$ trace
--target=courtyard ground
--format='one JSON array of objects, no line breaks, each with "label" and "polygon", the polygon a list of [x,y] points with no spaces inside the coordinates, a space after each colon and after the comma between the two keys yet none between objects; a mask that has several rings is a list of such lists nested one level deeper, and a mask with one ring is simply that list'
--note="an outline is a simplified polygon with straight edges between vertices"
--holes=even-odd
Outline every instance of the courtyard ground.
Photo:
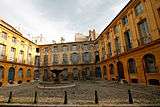
[{"label": "courtyard ground", "polygon": [[10,90],[13,93],[11,103],[28,104],[33,104],[34,100],[35,90],[38,94],[37,101],[38,104],[63,104],[64,100],[64,91],[67,91],[68,104],[83,104],[81,105],[90,104],[94,104],[95,98],[95,90],[97,90],[99,102],[99,104],[128,104],[128,89],[131,89],[131,91],[133,99],[134,104],[160,104],[160,87],[158,86],[146,86],[135,84],[130,85],[126,84],[115,83],[114,81],[77,81],[75,82],[76,86],[75,87],[58,89],[41,89],[37,88],[37,83],[34,82],[30,83],[24,83],[20,85],[10,86],[4,87],[0,87],[0,103],[5,103],[8,101]]}]

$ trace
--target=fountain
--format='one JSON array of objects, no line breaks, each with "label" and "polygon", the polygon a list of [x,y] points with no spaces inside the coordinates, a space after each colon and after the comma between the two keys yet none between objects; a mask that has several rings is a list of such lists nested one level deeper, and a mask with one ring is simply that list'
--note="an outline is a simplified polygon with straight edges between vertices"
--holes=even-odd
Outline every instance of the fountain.
[{"label": "fountain", "polygon": [[54,69],[50,71],[56,75],[56,76],[54,80],[55,84],[60,84],[59,74],[63,71],[65,70],[63,69]]},{"label": "fountain", "polygon": [[55,73],[55,76],[54,81],[47,82],[45,81],[40,82],[38,88],[49,89],[66,88],[71,87],[75,87],[76,86],[75,83],[68,81],[61,81],[59,77],[60,73],[61,73],[65,70],[63,69],[52,69],[54,70],[50,70],[54,75]]}]

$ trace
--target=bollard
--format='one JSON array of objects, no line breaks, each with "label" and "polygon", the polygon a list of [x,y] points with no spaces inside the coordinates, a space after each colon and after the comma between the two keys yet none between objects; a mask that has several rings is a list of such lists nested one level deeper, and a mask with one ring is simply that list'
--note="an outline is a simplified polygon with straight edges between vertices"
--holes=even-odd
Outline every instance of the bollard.
[{"label": "bollard", "polygon": [[132,96],[131,91],[132,90],[128,89],[129,100],[129,104],[133,104],[133,100]]},{"label": "bollard", "polygon": [[7,103],[11,103],[12,97],[12,91],[10,91],[9,98]]},{"label": "bollard", "polygon": [[37,104],[37,91],[35,91],[34,102],[34,104]]},{"label": "bollard", "polygon": [[68,92],[64,91],[65,92],[64,103],[65,104],[67,104],[67,93]]},{"label": "bollard", "polygon": [[95,92],[95,104],[98,104],[98,97],[96,89]]}]

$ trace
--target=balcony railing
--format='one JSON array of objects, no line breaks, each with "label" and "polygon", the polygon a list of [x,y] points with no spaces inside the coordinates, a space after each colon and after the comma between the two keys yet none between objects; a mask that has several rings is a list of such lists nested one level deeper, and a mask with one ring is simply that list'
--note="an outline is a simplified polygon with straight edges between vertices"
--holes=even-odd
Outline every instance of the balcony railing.
[{"label": "balcony railing", "polygon": [[139,40],[138,38],[138,45],[141,46],[139,45],[144,45],[150,43],[151,41],[151,37],[149,36],[143,36],[142,38],[141,36]]}]

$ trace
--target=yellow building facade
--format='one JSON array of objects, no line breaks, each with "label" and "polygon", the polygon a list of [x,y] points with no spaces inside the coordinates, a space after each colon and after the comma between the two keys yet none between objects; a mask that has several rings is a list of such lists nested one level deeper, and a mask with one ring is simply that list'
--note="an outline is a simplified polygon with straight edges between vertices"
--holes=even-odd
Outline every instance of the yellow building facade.
[{"label": "yellow building facade", "polygon": [[[53,81],[54,75],[50,71],[53,69],[64,69],[64,71],[61,75],[61,80],[89,80],[93,79],[112,80],[121,81],[130,83],[134,83],[158,85],[160,84],[160,18],[160,2],[157,0],[131,0],[101,33],[95,40],[92,39],[88,41],[53,44],[37,45],[22,36],[22,34],[20,33],[11,26],[1,20],[0,27],[0,50],[1,54],[0,59],[0,80],[1,84],[18,83],[29,81],[36,79],[43,81]],[[95,37],[94,33],[90,38]]]},{"label": "yellow building facade", "polygon": [[15,29],[13,27],[2,20],[0,20],[0,85],[4,85],[16,83],[28,82],[32,80],[33,80],[34,63],[34,59],[36,54],[36,50],[37,45],[32,42],[24,37],[23,38],[22,34]]}]

